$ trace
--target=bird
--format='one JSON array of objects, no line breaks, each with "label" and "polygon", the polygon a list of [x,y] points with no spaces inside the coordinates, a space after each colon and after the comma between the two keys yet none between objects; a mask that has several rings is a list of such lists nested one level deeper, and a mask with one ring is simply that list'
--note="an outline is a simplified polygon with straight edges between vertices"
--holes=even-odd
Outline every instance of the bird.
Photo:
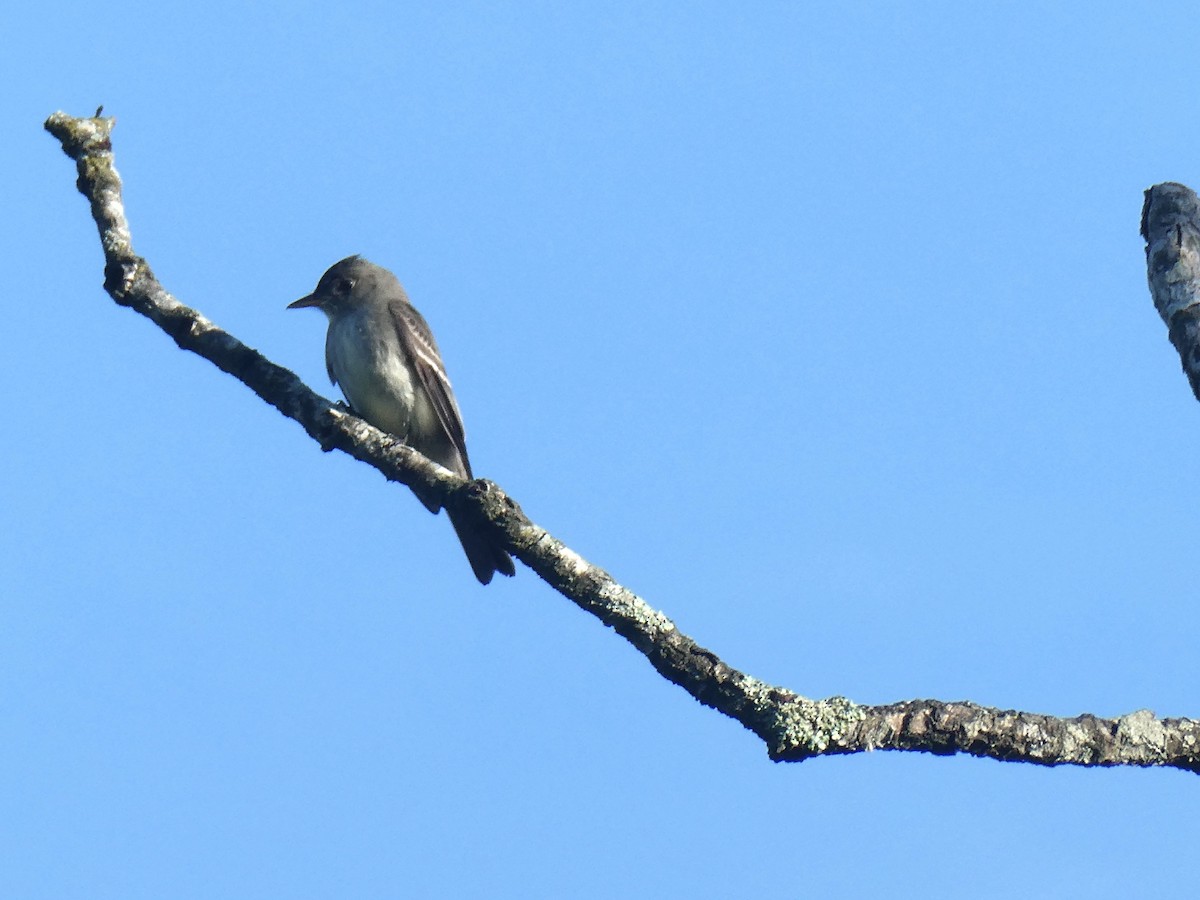
[{"label": "bird", "polygon": [[[428,323],[410,301],[400,281],[392,272],[357,255],[338,261],[323,274],[313,292],[287,305],[289,309],[316,307],[327,315],[326,368],[332,382],[339,386],[355,414],[463,478],[474,478],[466,449],[463,421],[439,350]],[[478,527],[447,508],[450,519],[478,581],[486,586],[497,572],[510,576],[516,574],[511,556]],[[438,513],[439,503],[421,500],[431,512]]]}]

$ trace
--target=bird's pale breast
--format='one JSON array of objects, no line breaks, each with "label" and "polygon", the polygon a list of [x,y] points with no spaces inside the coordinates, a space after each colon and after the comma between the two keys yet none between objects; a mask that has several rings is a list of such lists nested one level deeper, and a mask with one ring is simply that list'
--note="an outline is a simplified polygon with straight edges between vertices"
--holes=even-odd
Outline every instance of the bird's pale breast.
[{"label": "bird's pale breast", "polygon": [[412,428],[414,408],[420,405],[417,400],[413,377],[406,362],[401,346],[390,328],[370,329],[366,315],[360,310],[335,317],[331,320],[326,343],[327,362],[331,374],[356,412],[376,427],[407,439]]}]

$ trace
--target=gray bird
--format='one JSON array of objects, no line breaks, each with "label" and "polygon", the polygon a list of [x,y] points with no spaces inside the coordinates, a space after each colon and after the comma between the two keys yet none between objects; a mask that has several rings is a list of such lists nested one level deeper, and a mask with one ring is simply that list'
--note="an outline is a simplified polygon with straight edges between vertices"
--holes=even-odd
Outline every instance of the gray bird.
[{"label": "gray bird", "polygon": [[[333,383],[339,385],[355,413],[378,428],[396,436],[414,449],[464,478],[472,478],[461,415],[432,332],[422,315],[413,307],[395,274],[356,255],[339,261],[325,272],[313,293],[291,303],[288,308],[318,307],[329,317],[326,343],[327,371]],[[516,572],[511,558],[485,535],[447,510],[477,579],[487,585],[496,571],[512,577]],[[437,504],[426,504],[432,513],[438,512]]]}]

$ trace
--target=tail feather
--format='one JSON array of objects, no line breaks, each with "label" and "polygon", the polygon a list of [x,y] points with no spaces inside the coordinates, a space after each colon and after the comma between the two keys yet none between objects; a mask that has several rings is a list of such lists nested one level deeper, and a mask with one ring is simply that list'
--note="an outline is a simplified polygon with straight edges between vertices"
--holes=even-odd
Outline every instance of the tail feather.
[{"label": "tail feather", "polygon": [[486,585],[492,580],[494,573],[498,572],[510,577],[516,575],[513,561],[507,552],[495,545],[488,535],[473,524],[463,520],[463,516],[452,514],[448,508],[447,513],[459,539],[475,575],[480,583]]}]

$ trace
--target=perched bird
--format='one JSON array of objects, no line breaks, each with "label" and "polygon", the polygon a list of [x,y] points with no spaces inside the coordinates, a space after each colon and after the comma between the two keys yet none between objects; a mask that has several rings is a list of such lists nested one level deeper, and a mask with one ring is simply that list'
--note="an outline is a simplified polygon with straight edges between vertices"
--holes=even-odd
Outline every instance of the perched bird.
[{"label": "perched bird", "polygon": [[[381,430],[391,433],[421,453],[464,478],[472,478],[461,415],[432,332],[393,273],[356,255],[339,261],[325,272],[313,293],[291,303],[287,308],[319,307],[329,318],[326,346],[327,371],[333,383],[339,385],[355,413]],[[509,576],[516,574],[511,557],[485,534],[447,510],[477,579],[487,585],[496,571]],[[436,514],[439,506],[426,504]]]}]

